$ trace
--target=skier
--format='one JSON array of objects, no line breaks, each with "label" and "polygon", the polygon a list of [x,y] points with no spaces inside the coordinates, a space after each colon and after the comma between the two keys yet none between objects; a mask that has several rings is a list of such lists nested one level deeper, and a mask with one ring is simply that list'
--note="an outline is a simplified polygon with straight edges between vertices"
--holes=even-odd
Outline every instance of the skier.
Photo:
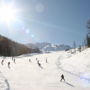
[{"label": "skier", "polygon": [[41,66],[41,64],[38,59],[37,63],[40,68],[44,68]]},{"label": "skier", "polygon": [[49,63],[47,61],[47,57],[46,59],[46,63]]},{"label": "skier", "polygon": [[38,61],[38,58],[36,58],[36,61]]},{"label": "skier", "polygon": [[15,57],[13,60],[14,63],[17,63],[15,61]]},{"label": "skier", "polygon": [[10,68],[10,62],[8,62],[8,68]]},{"label": "skier", "polygon": [[29,62],[31,62],[31,59],[29,59]]},{"label": "skier", "polygon": [[61,76],[61,81],[60,79],[61,83],[63,79],[65,82],[65,79],[63,73]]},{"label": "skier", "polygon": [[2,66],[4,64],[4,60],[2,60],[1,62]]},{"label": "skier", "polygon": [[12,55],[12,59],[13,61],[13,57]]}]

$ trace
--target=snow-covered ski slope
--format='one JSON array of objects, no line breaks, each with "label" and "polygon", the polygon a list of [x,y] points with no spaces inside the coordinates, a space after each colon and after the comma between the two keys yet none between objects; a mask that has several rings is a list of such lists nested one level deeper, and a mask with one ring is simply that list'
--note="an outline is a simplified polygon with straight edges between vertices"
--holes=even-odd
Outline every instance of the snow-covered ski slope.
[{"label": "snow-covered ski slope", "polygon": [[[16,60],[14,63],[11,57],[5,59],[3,64],[5,65],[0,64],[0,90],[90,90],[90,49],[87,49],[83,51],[82,52],[78,52],[75,54],[71,54],[69,51],[65,52],[66,51],[55,52],[43,54],[27,55],[23,55],[15,58]],[[64,74],[66,82],[60,82],[60,75],[63,74]],[[39,60],[41,67],[38,66],[37,61]],[[10,62],[10,68],[8,68],[8,62]],[[31,59],[31,62],[29,62],[29,59]],[[2,58],[2,56],[0,59],[1,62]],[[46,59],[47,57],[47,61],[46,63]]]}]

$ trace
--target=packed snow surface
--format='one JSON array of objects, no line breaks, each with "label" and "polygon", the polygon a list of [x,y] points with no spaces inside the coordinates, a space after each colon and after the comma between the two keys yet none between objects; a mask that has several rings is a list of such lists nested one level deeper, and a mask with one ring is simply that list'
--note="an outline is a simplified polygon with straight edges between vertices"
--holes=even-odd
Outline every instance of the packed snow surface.
[{"label": "packed snow surface", "polygon": [[[15,57],[15,61],[10,57],[5,58],[3,63],[2,64],[3,57],[0,57],[1,64],[0,65],[0,90],[90,90],[90,49],[87,49],[81,52],[77,51],[76,53],[72,54],[71,55],[71,51],[64,51],[48,53],[28,55],[24,55],[17,57]],[[65,82],[60,82],[61,76],[61,74],[64,74],[65,78]],[[8,62],[10,62],[10,66],[8,66]],[[39,66],[38,62],[39,62],[41,66]]]}]

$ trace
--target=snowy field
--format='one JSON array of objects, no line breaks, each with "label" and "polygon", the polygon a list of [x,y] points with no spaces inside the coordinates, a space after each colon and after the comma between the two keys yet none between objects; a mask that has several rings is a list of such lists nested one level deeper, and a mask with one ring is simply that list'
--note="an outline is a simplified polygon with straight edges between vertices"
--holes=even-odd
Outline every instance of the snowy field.
[{"label": "snowy field", "polygon": [[[87,49],[81,52],[77,52],[76,54],[71,54],[71,53],[67,51],[68,52],[63,51],[59,52],[55,52],[43,54],[28,55],[24,55],[17,57],[15,57],[15,62],[10,57],[5,59],[3,63],[4,64],[0,64],[0,90],[90,90],[90,49]],[[64,74],[66,82],[60,82],[61,76],[61,74]],[[41,64],[41,67],[39,67],[37,63],[38,59]],[[1,62],[3,58],[1,56],[0,58],[0,62]],[[10,67],[8,67],[8,62],[10,62]],[[28,60],[31,59],[31,61]],[[47,58],[47,62],[46,60]]]}]

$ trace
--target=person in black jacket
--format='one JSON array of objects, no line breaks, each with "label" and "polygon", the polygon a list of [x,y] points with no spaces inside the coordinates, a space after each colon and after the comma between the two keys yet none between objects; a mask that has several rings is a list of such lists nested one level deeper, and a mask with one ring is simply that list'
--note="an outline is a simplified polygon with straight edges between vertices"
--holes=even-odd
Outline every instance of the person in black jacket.
[{"label": "person in black jacket", "polygon": [[63,73],[61,76],[61,81],[60,79],[61,83],[63,79],[65,82],[65,79]]},{"label": "person in black jacket", "polygon": [[37,63],[40,68],[43,68],[40,62],[39,61],[38,59]]}]

